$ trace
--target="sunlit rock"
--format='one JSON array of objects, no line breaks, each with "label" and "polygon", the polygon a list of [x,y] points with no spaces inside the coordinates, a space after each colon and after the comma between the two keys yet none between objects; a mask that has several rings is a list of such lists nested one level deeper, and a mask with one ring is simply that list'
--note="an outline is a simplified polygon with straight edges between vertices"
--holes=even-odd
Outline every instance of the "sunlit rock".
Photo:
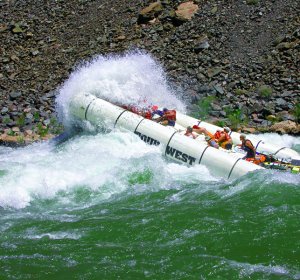
[{"label": "sunlit rock", "polygon": [[191,19],[198,10],[199,8],[200,7],[192,2],[194,1],[189,1],[184,3],[183,3],[178,6],[176,11],[175,11],[177,18],[184,21],[187,20],[191,20]]}]

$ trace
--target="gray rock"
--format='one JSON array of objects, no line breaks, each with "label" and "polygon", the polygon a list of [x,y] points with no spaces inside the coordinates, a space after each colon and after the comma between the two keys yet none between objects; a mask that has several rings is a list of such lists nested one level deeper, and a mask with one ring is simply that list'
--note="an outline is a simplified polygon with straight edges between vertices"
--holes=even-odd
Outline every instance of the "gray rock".
[{"label": "gray rock", "polygon": [[207,74],[209,78],[211,78],[215,76],[216,76],[221,73],[222,69],[221,67],[217,67],[215,68],[210,68],[207,70]]},{"label": "gray rock", "polygon": [[32,120],[34,116],[32,115],[34,114],[28,113],[26,114],[26,118]]},{"label": "gray rock", "polygon": [[223,90],[222,86],[218,85],[214,85],[213,87],[218,93],[223,94],[224,94],[224,90]]},{"label": "gray rock", "polygon": [[200,94],[201,93],[206,93],[211,92],[212,88],[211,90],[211,87],[204,85],[203,86],[199,86],[198,90]]},{"label": "gray rock", "polygon": [[40,52],[38,50],[34,50],[32,51],[31,52],[32,57],[33,56],[37,56]]},{"label": "gray rock", "polygon": [[295,117],[288,112],[286,111],[282,111],[278,113],[277,116],[280,120],[285,121],[290,120],[295,121]]},{"label": "gray rock", "polygon": [[55,95],[55,91],[51,91],[45,95],[47,96],[45,97],[49,98],[53,98],[57,95]]},{"label": "gray rock", "polygon": [[216,117],[220,117],[220,111],[212,111],[214,110],[210,111],[210,115]]},{"label": "gray rock", "polygon": [[221,112],[220,110],[220,116],[222,117],[226,117],[227,116],[226,112],[222,110]]},{"label": "gray rock", "polygon": [[43,121],[43,124],[47,126],[49,125],[51,121],[49,120],[51,119],[47,119]]},{"label": "gray rock", "polygon": [[20,92],[17,91],[9,93],[9,95],[11,100],[14,100],[21,96],[23,94]]},{"label": "gray rock", "polygon": [[276,101],[276,105],[279,106],[285,106],[287,102],[282,98],[278,98]]},{"label": "gray rock", "polygon": [[8,108],[7,107],[3,107],[1,111],[1,114],[6,114],[8,112]]},{"label": "gray rock", "polygon": [[212,110],[217,111],[221,111],[222,108],[217,104],[213,103],[209,104],[211,105]]}]

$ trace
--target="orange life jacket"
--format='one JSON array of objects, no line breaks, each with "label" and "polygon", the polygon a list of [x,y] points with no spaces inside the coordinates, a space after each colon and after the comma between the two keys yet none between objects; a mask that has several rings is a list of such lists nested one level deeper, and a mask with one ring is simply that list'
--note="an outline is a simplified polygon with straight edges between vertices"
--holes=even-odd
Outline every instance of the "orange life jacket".
[{"label": "orange life jacket", "polygon": [[231,139],[230,135],[226,132],[225,131],[223,132],[225,135],[225,141],[229,141]]},{"label": "orange life jacket", "polygon": [[256,155],[255,158],[247,158],[246,161],[248,161],[258,165],[261,163],[265,162],[266,161],[266,157],[264,155],[260,154],[261,155]]},{"label": "orange life jacket", "polygon": [[163,116],[165,120],[177,121],[176,120],[176,111],[174,110],[169,110],[165,112]]}]

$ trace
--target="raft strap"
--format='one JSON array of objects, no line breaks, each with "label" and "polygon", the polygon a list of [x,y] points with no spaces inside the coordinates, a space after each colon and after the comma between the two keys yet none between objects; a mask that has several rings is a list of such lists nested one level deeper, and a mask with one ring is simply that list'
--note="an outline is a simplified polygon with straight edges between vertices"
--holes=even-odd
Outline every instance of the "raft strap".
[{"label": "raft strap", "polygon": [[117,118],[114,124],[114,128],[115,127],[119,119],[124,112],[128,111],[126,108]]},{"label": "raft strap", "polygon": [[92,100],[88,105],[85,111],[85,120],[89,120],[87,118],[87,113],[90,106],[97,98],[96,98]]},{"label": "raft strap", "polygon": [[256,151],[259,145],[262,141],[261,139],[257,144],[255,148]]},{"label": "raft strap", "polygon": [[177,132],[176,130],[169,139],[168,144],[167,142],[165,153],[165,157],[167,154],[166,155],[167,152],[167,147],[168,147],[170,142],[173,137]]},{"label": "raft strap", "polygon": [[240,157],[239,159],[238,158],[232,167],[228,176],[228,180],[229,179],[232,173],[232,172],[238,161],[242,159]]},{"label": "raft strap", "polygon": [[138,128],[142,121],[146,120],[145,119],[141,119],[137,126],[136,127],[134,131],[134,134],[136,132]]},{"label": "raft strap", "polygon": [[283,147],[281,148],[274,153],[273,155],[275,155],[280,151],[286,148],[287,147]]},{"label": "raft strap", "polygon": [[201,156],[199,160],[199,164],[200,164],[204,154],[206,151],[210,146],[207,146],[203,151]]}]

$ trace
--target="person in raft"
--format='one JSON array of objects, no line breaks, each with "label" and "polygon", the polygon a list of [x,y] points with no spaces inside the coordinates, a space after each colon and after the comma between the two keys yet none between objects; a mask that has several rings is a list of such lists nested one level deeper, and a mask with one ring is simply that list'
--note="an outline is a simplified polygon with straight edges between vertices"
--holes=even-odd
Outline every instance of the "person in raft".
[{"label": "person in raft", "polygon": [[246,155],[242,158],[245,159],[254,159],[256,154],[256,150],[254,146],[250,140],[246,138],[246,136],[245,134],[241,134],[240,137],[240,139],[242,143],[237,145],[237,146],[241,147],[242,150],[246,151]]},{"label": "person in raft", "polygon": [[157,115],[161,117],[163,115],[163,111],[161,109],[160,111],[157,105],[153,105],[151,108],[152,119],[155,115]]},{"label": "person in raft", "polygon": [[216,140],[221,147],[227,150],[229,150],[231,149],[233,144],[231,136],[229,135],[230,129],[228,127],[224,127],[220,134],[220,137],[218,138],[216,138]]},{"label": "person in raft", "polygon": [[209,136],[212,140],[214,137],[214,135],[207,130],[207,129],[203,127],[199,127],[198,125],[194,125],[193,127],[193,131],[199,134],[203,133],[205,136]]},{"label": "person in raft", "polygon": [[170,110],[164,107],[162,112],[163,112],[162,116],[156,119],[155,121],[160,123],[161,124],[165,126],[175,126],[176,116],[176,111],[174,110]]},{"label": "person in raft", "polygon": [[209,146],[213,147],[217,149],[219,149],[219,145],[218,144],[214,139],[214,138],[209,137],[211,136],[205,136],[205,140]]},{"label": "person in raft", "polygon": [[148,108],[142,108],[140,115],[147,119],[152,120],[152,111]]},{"label": "person in raft", "polygon": [[189,126],[188,126],[184,135],[194,139],[198,137],[199,136],[194,133],[193,132],[193,128]]}]

